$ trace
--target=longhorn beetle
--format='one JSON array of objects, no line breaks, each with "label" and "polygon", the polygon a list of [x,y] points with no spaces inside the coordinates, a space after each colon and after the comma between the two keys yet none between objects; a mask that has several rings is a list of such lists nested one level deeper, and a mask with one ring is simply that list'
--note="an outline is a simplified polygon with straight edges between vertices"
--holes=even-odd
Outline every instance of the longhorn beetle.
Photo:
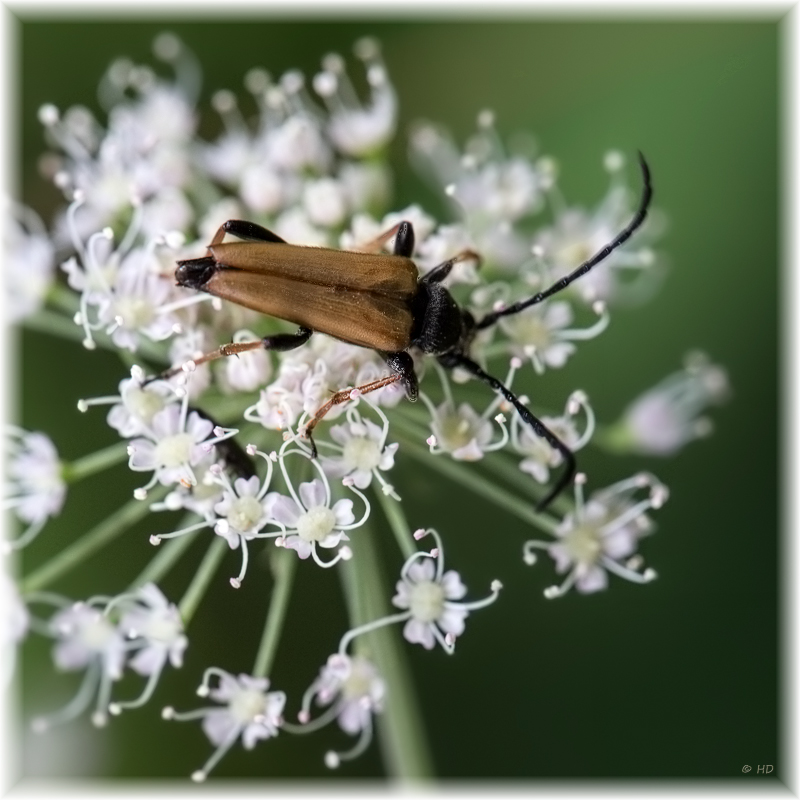
[{"label": "longhorn beetle", "polygon": [[[365,394],[400,380],[404,386],[407,398],[414,402],[418,396],[418,383],[409,349],[413,347],[436,357],[444,368],[460,367],[489,386],[513,405],[525,423],[562,455],[566,469],[537,507],[541,511],[569,484],[577,468],[573,452],[530,411],[513,392],[469,357],[470,346],[477,332],[490,327],[503,317],[513,315],[562,291],[620,247],[643,223],[652,197],[650,170],[639,152],[643,189],[639,207],[629,224],[599,252],[545,290],[478,319],[457,304],[442,282],[458,262],[479,257],[471,251],[463,251],[420,278],[411,257],[414,249],[414,232],[410,222],[401,222],[370,243],[365,249],[375,251],[395,236],[394,255],[291,245],[274,233],[254,223],[230,219],[218,229],[204,257],[179,261],[175,274],[178,285],[202,291],[259,312],[298,324],[297,333],[270,335],[258,341],[227,344],[188,363],[184,368],[254,349],[287,351],[305,344],[314,332],[325,333],[341,340],[379,352],[392,374],[357,388],[336,392],[308,423],[305,433],[317,455],[310,432],[332,407],[353,397],[352,393]],[[245,241],[222,242],[227,232]],[[168,378],[183,369],[179,366],[162,374]]]}]

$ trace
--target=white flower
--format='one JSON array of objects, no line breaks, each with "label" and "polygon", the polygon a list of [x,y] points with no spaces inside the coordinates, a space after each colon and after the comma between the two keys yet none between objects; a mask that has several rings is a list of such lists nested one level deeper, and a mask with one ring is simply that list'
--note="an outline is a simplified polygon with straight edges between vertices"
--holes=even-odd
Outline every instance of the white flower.
[{"label": "white flower", "polygon": [[97,696],[96,709],[92,716],[92,723],[99,727],[106,723],[112,682],[121,678],[126,657],[126,648],[122,634],[102,611],[88,603],[78,602],[56,613],[51,620],[48,627],[51,635],[58,640],[52,653],[56,666],[61,670],[68,671],[87,670],[83,683],[74,699],[62,709],[46,717],[40,717],[33,721],[34,730],[42,732],[52,725],[72,719],[81,713],[89,704],[93,695]]},{"label": "white flower", "polygon": [[367,66],[367,79],[371,93],[370,103],[366,107],[360,104],[344,70],[344,63],[340,56],[333,54],[326,57],[323,62],[324,71],[314,77],[314,89],[324,99],[330,110],[328,133],[339,151],[347,156],[366,157],[383,148],[394,134],[397,118],[397,98],[380,57],[378,43],[372,39],[363,39],[356,43],[355,53]]},{"label": "white flower", "polygon": [[[468,403],[463,403],[456,409],[448,378],[443,371],[438,370],[445,400],[436,408],[424,392],[420,394],[431,416],[431,424],[432,436],[427,439],[432,454],[448,453],[457,461],[476,461],[482,459],[485,453],[501,449],[508,443],[508,431],[505,424],[506,418],[502,413],[494,415],[497,408],[502,406],[502,398],[497,396],[480,416]],[[510,387],[520,363],[517,359],[512,359],[510,369],[505,381],[505,386]],[[492,442],[493,430],[489,419],[492,415],[501,428],[501,438]]]},{"label": "white flower", "polygon": [[[282,715],[286,700],[285,692],[268,692],[269,682],[266,678],[256,678],[242,673],[237,677],[220,669],[208,668],[197,694],[203,697],[207,696],[224,706],[206,708],[191,712],[180,713],[167,706],[161,714],[166,719],[182,720],[202,719],[203,729],[209,740],[218,747],[202,768],[191,775],[194,782],[202,782],[220,759],[240,737],[245,748],[252,749],[259,740],[271,738],[277,735],[283,723]],[[209,687],[211,676],[217,676],[219,683],[214,689]]]},{"label": "white flower", "polygon": [[[167,210],[176,208],[176,193],[189,181],[191,169],[189,141],[196,128],[191,98],[196,97],[198,80],[197,69],[187,51],[181,48],[181,57],[176,60],[180,86],[157,80],[151,70],[120,60],[111,65],[101,85],[100,95],[105,105],[111,107],[107,129],[103,129],[85,107],[75,107],[66,111],[62,117],[53,105],[44,105],[38,114],[46,129],[47,138],[65,154],[53,176],[56,184],[70,194],[79,191],[86,197],[86,204],[72,224],[84,234],[114,222],[135,196],[147,206],[158,202],[165,193],[171,198],[164,206]],[[163,229],[163,216],[155,217],[145,214],[145,233],[157,236]],[[186,227],[187,218],[173,227]],[[188,215],[189,206],[183,203]]]},{"label": "white flower", "polygon": [[374,664],[362,656],[347,657],[337,653],[330,656],[319,677],[309,690],[321,705],[329,705],[334,704],[337,721],[343,731],[352,735],[360,732],[370,724],[371,714],[382,709],[382,703],[385,692],[385,684]]},{"label": "white flower", "polygon": [[401,580],[396,583],[396,594],[391,601],[396,607],[408,610],[403,616],[407,621],[402,634],[411,643],[418,643],[430,650],[438,643],[449,653],[453,652],[456,638],[464,632],[466,618],[470,611],[490,604],[497,598],[502,584],[497,581],[492,582],[492,593],[484,600],[470,603],[459,602],[466,594],[466,588],[457,572],[452,570],[444,571],[444,560],[441,540],[434,530],[416,532],[415,539],[431,533],[435,537],[438,547],[430,554],[422,552],[415,553],[406,562],[401,571]]},{"label": "white flower", "polygon": [[380,482],[384,493],[399,499],[379,472],[391,469],[394,465],[394,456],[399,446],[397,443],[386,445],[389,421],[379,408],[373,407],[383,422],[381,428],[370,420],[362,418],[356,407],[352,405],[347,411],[347,424],[331,426],[329,434],[337,445],[328,445],[339,450],[339,455],[325,457],[322,462],[326,473],[332,477],[349,477],[357,488],[364,489],[370,486],[373,476]]},{"label": "white flower", "polygon": [[[449,259],[466,250],[475,250],[475,245],[466,228],[462,224],[439,225],[436,231],[421,241],[417,242],[416,253],[416,261],[422,273],[426,273]],[[478,282],[477,261],[466,261],[459,264],[450,274],[444,283],[448,286],[460,283],[474,284]]]},{"label": "white flower", "polygon": [[153,416],[168,404],[177,400],[178,396],[173,388],[166,382],[159,380],[147,381],[143,370],[137,366],[131,368],[131,377],[122,380],[118,387],[119,395],[83,399],[78,402],[78,411],[85,412],[93,405],[111,405],[107,418],[107,423],[125,438],[130,438],[144,433],[149,430],[152,423]]},{"label": "white flower", "polygon": [[550,178],[545,169],[521,156],[507,155],[495,130],[492,112],[482,112],[478,118],[479,132],[471,139],[462,155],[449,136],[431,123],[419,125],[411,137],[411,157],[420,173],[434,178],[437,185],[452,202],[453,209],[462,219],[471,241],[470,248],[477,250],[486,261],[507,268],[517,269],[529,252],[526,237],[513,229],[513,223],[541,209],[544,191],[550,187]]},{"label": "white flower", "polygon": [[176,605],[168,602],[163,593],[154,584],[150,583],[141,587],[137,592],[135,606],[126,610],[119,623],[119,629],[129,638],[141,639],[140,648],[130,662],[130,666],[139,674],[148,676],[160,672],[167,660],[176,668],[182,666],[183,654],[188,643],[183,631],[183,623]]},{"label": "white flower", "polygon": [[[647,583],[656,577],[655,570],[648,569],[641,573],[635,569],[641,562],[640,558],[631,559],[640,538],[652,531],[652,523],[646,514],[648,510],[661,507],[668,497],[667,488],[650,475],[641,474],[620,482],[596,493],[584,504],[583,497],[584,475],[579,473],[575,479],[575,511],[567,514],[555,530],[556,542],[529,541],[524,544],[524,560],[531,565],[537,561],[534,549],[545,549],[555,561],[557,573],[568,573],[561,586],[552,586],[545,590],[545,597],[552,598],[564,595],[574,584],[579,592],[590,593],[607,587],[607,570],[634,582]],[[648,489],[648,497],[634,503],[633,496],[639,489]],[[628,559],[625,564],[619,562],[623,559]]]},{"label": "white flower", "polygon": [[[547,282],[553,282],[571,272],[598,252],[616,236],[629,220],[631,215],[631,193],[623,181],[624,158],[617,152],[606,156],[606,165],[613,178],[605,197],[593,212],[574,207],[560,210],[554,225],[538,232],[533,243],[549,268]],[[632,243],[626,243],[571,286],[569,290],[589,304],[599,300],[609,302],[646,296],[647,283],[652,283],[655,273],[653,269],[657,259],[648,244],[659,231],[658,215],[651,212],[647,221]],[[626,273],[634,275],[634,281],[625,281]]]},{"label": "white flower", "polygon": [[124,643],[120,633],[103,612],[85,603],[79,602],[55,615],[50,622],[51,631],[59,640],[53,651],[54,660],[58,668],[67,671],[83,669],[96,659],[103,661],[103,671],[112,681],[121,678],[125,657]]},{"label": "white flower", "polygon": [[[299,733],[315,731],[326,725],[335,718],[341,729],[352,736],[360,734],[359,739],[352,749],[345,752],[327,751],[324,762],[330,768],[337,768],[342,761],[354,759],[366,750],[372,738],[372,715],[381,711],[385,692],[385,684],[374,664],[362,656],[351,657],[337,652],[329,657],[319,676],[305,692],[299,717],[303,727],[291,730]],[[318,718],[311,720],[309,711],[313,698],[320,705],[329,706]]]},{"label": "white flower", "polygon": [[[241,353],[236,357],[223,359],[221,374],[217,377],[222,379],[223,388],[232,393],[239,392],[250,392],[265,385],[272,374],[272,362],[269,351],[262,348]],[[236,331],[232,339],[234,343],[257,340],[257,336],[246,330]]]},{"label": "white flower", "polygon": [[340,226],[345,220],[348,210],[344,189],[337,181],[331,178],[321,178],[317,180],[308,181],[305,186],[303,196],[304,209],[311,223],[326,228],[335,228]]},{"label": "white flower", "polygon": [[[199,486],[221,487],[221,491],[207,488],[191,501],[185,496],[167,496],[163,504],[154,504],[153,510],[172,510],[177,507],[190,508],[203,516],[203,521],[169,533],[152,535],[149,542],[154,545],[159,545],[163,539],[176,538],[205,527],[212,527],[215,533],[225,539],[232,550],[242,546],[242,565],[238,577],[229,579],[233,588],[240,588],[247,569],[249,557],[247,542],[257,538],[276,538],[284,530],[284,526],[270,518],[273,499],[266,496],[271,480],[274,462],[279,457],[274,453],[268,455],[256,449],[255,445],[247,445],[247,455],[258,455],[266,461],[268,469],[263,482],[254,474],[249,477],[238,477],[232,485],[222,465],[210,464],[200,482],[192,488],[192,496],[196,495]],[[261,532],[267,524],[279,525],[280,532]]]},{"label": "white flower", "polygon": [[516,314],[501,318],[499,323],[502,330],[510,340],[509,349],[512,354],[520,358],[530,359],[536,371],[541,374],[548,368],[561,368],[576,350],[573,341],[593,338],[601,333],[608,326],[609,316],[603,303],[596,303],[595,310],[600,319],[593,325],[584,329],[574,329],[567,327],[573,322],[573,312],[571,306],[566,301],[546,301],[541,304],[531,306]]},{"label": "white flower", "polygon": [[[515,413],[512,423],[512,443],[517,452],[526,456],[519,464],[521,470],[529,474],[538,482],[543,484],[549,482],[550,470],[561,465],[563,461],[563,455],[535,432]],[[571,450],[575,452],[583,448],[590,440],[594,432],[595,424],[594,414],[584,393],[577,390],[570,395],[563,415],[559,417],[542,416],[540,421]],[[586,415],[586,427],[583,433],[579,434],[574,418],[582,409]]]},{"label": "white flower", "polygon": [[62,466],[55,447],[50,439],[42,433],[25,431],[14,426],[6,425],[6,431],[8,452],[11,459],[8,468],[4,502],[5,509],[13,509],[15,515],[29,527],[15,540],[4,545],[8,549],[18,549],[26,546],[38,535],[48,518],[55,516],[61,511],[66,495],[66,485],[62,473]]},{"label": "white flower", "polygon": [[[427,214],[420,206],[413,204],[400,211],[387,214],[379,221],[364,213],[355,214],[352,219],[350,229],[342,233],[340,240],[340,246],[346,250],[360,250],[401,221],[409,221],[414,229],[415,253],[432,233],[436,226],[435,220]],[[394,239],[390,238],[384,244],[384,249],[392,253],[394,245]]]},{"label": "white flower", "polygon": [[5,281],[7,296],[5,305],[8,321],[18,322],[38,311],[53,280],[55,269],[55,249],[41,220],[31,209],[15,204],[8,204],[10,208],[6,209],[3,231],[3,246]]},{"label": "white flower", "polygon": [[[192,468],[200,463],[211,450],[213,445],[235,434],[237,430],[215,428],[211,422],[195,411],[188,413],[188,394],[180,406],[172,404],[153,415],[151,428],[145,434],[146,438],[133,439],[128,447],[129,467],[135,471],[153,471],[153,476],[149,483],[135,493],[141,500],[157,481],[164,485],[179,483],[187,487],[197,485],[197,480]],[[215,436],[209,440],[213,428]]]},{"label": "white flower", "polygon": [[27,607],[21,597],[16,584],[6,571],[2,570],[0,574],[0,606],[2,606],[2,624],[0,628],[0,645],[5,648],[18,643],[24,638],[28,631],[30,616]]},{"label": "white flower", "polygon": [[69,259],[60,266],[67,273],[70,286],[81,293],[80,310],[75,317],[75,322],[83,327],[85,335],[84,346],[94,350],[93,331],[104,330],[118,347],[137,351],[142,336],[152,341],[160,341],[172,335],[180,327],[174,311],[184,305],[200,302],[196,297],[177,298],[173,279],[162,274],[160,262],[156,254],[156,246],[178,241],[173,237],[152,238],[144,248],[132,246],[141,229],[143,212],[140,204],[135,205],[130,226],[118,248],[112,251],[113,232],[109,227],[91,235],[85,245],[74,223],[76,211],[85,202],[81,194],[70,207],[67,218],[77,256]]},{"label": "white flower", "polygon": [[141,707],[151,698],[167,661],[177,668],[182,666],[184,652],[188,642],[178,608],[169,602],[160,590],[151,582],[137,589],[136,594],[117,596],[106,606],[106,615],[113,606],[120,606],[124,609],[117,628],[129,641],[127,647],[133,654],[128,665],[140,675],[148,676],[148,681],[138,698],[128,701],[119,701],[108,704],[111,714],[120,714],[122,710]]},{"label": "white flower", "polygon": [[337,547],[341,541],[349,541],[345,531],[357,527],[352,511],[353,501],[349,499],[342,499],[331,505],[330,489],[321,479],[316,479],[299,485],[299,497],[292,491],[292,497],[271,493],[267,496],[272,519],[286,527],[287,532],[279,541],[284,547],[296,550],[300,559],[305,559],[312,555],[321,566],[329,566],[332,562],[321,563],[316,551],[316,547],[331,548]]},{"label": "white flower", "polygon": [[480,460],[489,448],[493,434],[491,422],[481,416],[467,403],[461,403],[457,409],[453,408],[449,402],[445,402],[432,411],[431,429],[435,438],[434,452],[448,452],[455,460],[472,461]]},{"label": "white flower", "polygon": [[675,453],[691,440],[711,433],[711,420],[699,415],[707,406],[723,402],[729,396],[729,383],[724,369],[709,362],[704,355],[696,353],[687,357],[685,369],[671,375],[636,399],[625,411],[619,425],[619,439],[637,453],[665,456]]},{"label": "white flower", "polygon": [[295,244],[314,247],[325,247],[330,245],[329,232],[314,224],[304,208],[295,206],[281,213],[274,222],[274,230],[285,240]]}]

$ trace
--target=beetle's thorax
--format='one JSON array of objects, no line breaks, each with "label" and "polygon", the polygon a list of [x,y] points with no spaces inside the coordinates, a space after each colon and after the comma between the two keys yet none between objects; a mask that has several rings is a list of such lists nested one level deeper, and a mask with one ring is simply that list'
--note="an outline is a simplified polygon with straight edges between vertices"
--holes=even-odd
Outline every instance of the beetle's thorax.
[{"label": "beetle's thorax", "polygon": [[421,281],[413,303],[414,328],[412,332],[412,344],[426,353],[437,355],[459,348],[466,334],[466,320],[464,314],[447,289],[437,283],[426,283]]}]

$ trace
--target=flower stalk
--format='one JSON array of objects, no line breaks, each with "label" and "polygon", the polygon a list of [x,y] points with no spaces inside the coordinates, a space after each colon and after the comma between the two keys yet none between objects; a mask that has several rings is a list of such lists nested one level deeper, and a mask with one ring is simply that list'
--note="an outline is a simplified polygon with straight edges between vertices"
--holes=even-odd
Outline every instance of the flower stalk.
[{"label": "flower stalk", "polygon": [[298,559],[291,553],[283,548],[272,552],[270,561],[273,578],[273,586],[265,625],[252,674],[256,678],[266,678],[271,670],[275,658],[277,647],[286,617]]},{"label": "flower stalk", "polygon": [[[123,507],[93,528],[80,538],[22,580],[21,590],[23,594],[50,586],[55,581],[70,571],[80,566],[93,554],[126,532],[128,528],[136,524],[149,513],[149,504],[134,499],[126,503]],[[166,487],[157,487],[151,495],[151,499],[160,501],[167,493]]]},{"label": "flower stalk", "polygon": [[[422,716],[405,652],[402,647],[396,626],[384,626],[364,635],[356,644],[361,654],[375,662],[386,683],[385,711],[377,718],[378,733],[385,766],[389,776],[408,781],[424,781],[433,777],[434,772]],[[355,627],[386,616],[389,610],[387,599],[390,593],[377,547],[375,527],[368,526],[360,536],[351,561],[340,565],[340,568],[351,625]]]}]

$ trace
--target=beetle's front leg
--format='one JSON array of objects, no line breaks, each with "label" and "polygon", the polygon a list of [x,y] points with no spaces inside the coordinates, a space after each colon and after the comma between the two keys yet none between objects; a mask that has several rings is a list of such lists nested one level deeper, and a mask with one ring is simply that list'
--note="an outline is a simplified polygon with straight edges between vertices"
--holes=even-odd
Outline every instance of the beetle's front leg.
[{"label": "beetle's front leg", "polygon": [[419,385],[414,366],[413,360],[409,353],[405,351],[401,351],[393,353],[380,353],[392,371],[399,376],[405,387],[407,399],[413,402],[418,399]]},{"label": "beetle's front leg", "polygon": [[251,341],[225,344],[214,351],[210,352],[165,371],[158,376],[159,379],[166,380],[184,371],[192,371],[198,366],[213,360],[241,353],[259,349],[273,350],[282,352],[294,349],[306,343],[314,332],[310,329],[301,326],[296,333],[292,334],[281,333]]},{"label": "beetle's front leg", "polygon": [[317,457],[317,449],[312,436],[312,432],[317,425],[333,407],[362,395],[367,394],[399,381],[405,385],[406,395],[409,400],[414,401],[418,399],[418,381],[411,356],[405,350],[393,353],[380,353],[394,374],[351,389],[347,389],[336,392],[330,398],[315,414],[306,425],[303,434],[310,444],[312,449],[312,457]]}]

